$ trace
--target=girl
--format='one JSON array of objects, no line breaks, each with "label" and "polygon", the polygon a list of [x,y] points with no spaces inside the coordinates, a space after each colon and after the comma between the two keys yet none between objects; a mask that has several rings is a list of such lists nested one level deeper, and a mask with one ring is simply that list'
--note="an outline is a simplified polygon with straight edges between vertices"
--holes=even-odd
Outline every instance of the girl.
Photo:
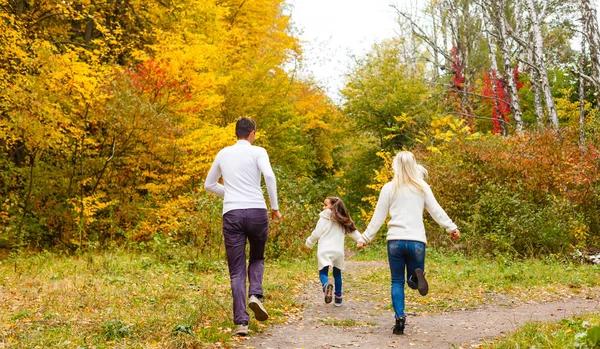
[{"label": "girl", "polygon": [[394,175],[394,179],[383,186],[372,219],[357,245],[359,249],[372,240],[389,214],[387,241],[388,258],[391,275],[391,294],[395,317],[394,334],[403,334],[406,320],[404,292],[404,282],[408,276],[407,284],[413,289],[418,289],[419,293],[424,296],[428,291],[428,284],[424,275],[425,248],[427,243],[423,220],[423,210],[426,209],[436,222],[445,228],[454,240],[459,239],[460,233],[456,226],[437,202],[430,188],[424,179],[427,173],[424,167],[417,164],[414,155],[407,151],[401,151],[394,158],[392,164]]},{"label": "girl", "polygon": [[335,285],[335,299],[334,306],[342,306],[342,271],[344,268],[344,243],[345,235],[348,235],[356,241],[361,237],[342,200],[337,197],[327,197],[324,201],[324,206],[315,229],[306,241],[306,246],[312,248],[318,241],[318,249],[317,253],[318,261],[319,275],[323,288],[325,303],[331,303],[334,286],[329,283],[328,275],[329,271],[329,266],[333,266],[333,274]]}]

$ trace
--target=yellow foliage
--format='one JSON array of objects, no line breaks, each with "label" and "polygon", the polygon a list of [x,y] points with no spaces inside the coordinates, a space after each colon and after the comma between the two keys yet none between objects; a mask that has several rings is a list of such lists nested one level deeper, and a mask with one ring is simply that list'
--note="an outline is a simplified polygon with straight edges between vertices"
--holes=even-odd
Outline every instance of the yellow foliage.
[{"label": "yellow foliage", "polygon": [[379,193],[384,185],[392,180],[394,174],[392,166],[392,162],[395,155],[388,152],[379,152],[375,154],[382,158],[384,162],[383,166],[379,170],[375,170],[374,183],[366,186],[371,189],[377,194],[362,198],[362,201],[369,203],[370,207],[369,212],[361,208],[360,219],[367,221],[371,218],[377,203]]},{"label": "yellow foliage", "polygon": [[79,225],[81,223],[79,219],[81,215],[86,226],[88,226],[93,223],[97,214],[101,211],[109,207],[109,206],[118,204],[119,200],[102,201],[106,199],[106,194],[102,193],[98,193],[90,196],[83,197],[83,199],[79,198],[74,198],[70,200],[70,204],[72,205],[73,211],[77,214],[76,221]]},{"label": "yellow foliage", "polygon": [[456,139],[475,139],[481,136],[478,132],[472,133],[470,127],[466,125],[466,121],[453,115],[448,115],[444,116],[432,116],[431,127],[427,132],[421,132],[420,138],[417,138],[417,142],[424,144],[429,151],[433,153],[441,153],[450,142]]},{"label": "yellow foliage", "polygon": [[[573,93],[574,87],[570,87],[568,88],[562,89],[559,91],[562,95],[562,97],[555,97],[555,103],[558,115],[561,120],[566,120],[569,124],[573,125],[577,125],[579,123],[580,113],[580,104],[579,100],[571,101],[571,97]],[[586,116],[590,114],[593,110],[592,106],[590,102],[586,100],[584,104],[584,112]]]}]

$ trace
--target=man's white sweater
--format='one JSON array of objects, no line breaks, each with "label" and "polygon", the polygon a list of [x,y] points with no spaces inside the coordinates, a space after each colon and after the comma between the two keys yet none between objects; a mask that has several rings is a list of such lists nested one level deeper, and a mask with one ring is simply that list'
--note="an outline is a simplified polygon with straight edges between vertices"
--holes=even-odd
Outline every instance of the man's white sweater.
[{"label": "man's white sweater", "polygon": [[388,226],[387,240],[400,240],[419,241],[427,244],[426,235],[423,220],[423,214],[425,208],[435,221],[443,227],[449,232],[454,231],[457,227],[437,202],[429,186],[425,188],[424,192],[418,192],[415,190],[407,187],[395,189],[393,182],[388,182],[383,186],[372,218],[360,241],[366,243],[371,242],[389,214],[390,218]]},{"label": "man's white sweater", "polygon": [[[276,179],[269,161],[268,154],[264,148],[256,146],[245,140],[239,140],[236,144],[222,149],[217,155],[207,176],[204,187],[208,191],[223,197],[223,214],[236,209],[267,208],[261,185],[261,172],[264,177],[272,210],[278,210]],[[223,178],[224,185],[218,183],[219,176]]]}]

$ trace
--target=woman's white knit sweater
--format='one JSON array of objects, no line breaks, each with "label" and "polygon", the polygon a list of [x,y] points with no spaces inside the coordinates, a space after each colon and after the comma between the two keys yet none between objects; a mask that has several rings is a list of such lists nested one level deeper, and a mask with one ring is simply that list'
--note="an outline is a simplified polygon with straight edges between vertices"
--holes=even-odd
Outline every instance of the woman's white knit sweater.
[{"label": "woman's white knit sweater", "polygon": [[408,188],[399,188],[395,190],[393,182],[388,182],[383,186],[372,218],[360,241],[366,243],[370,243],[384,222],[389,214],[390,218],[388,225],[387,240],[405,240],[427,242],[425,230],[423,222],[423,213],[425,208],[435,221],[443,227],[449,232],[453,231],[458,228],[437,202],[429,186],[425,188],[424,193]]},{"label": "woman's white knit sweater", "polygon": [[[320,213],[320,217],[316,227],[310,236],[306,239],[306,246],[312,248],[318,242],[317,258],[319,271],[327,266],[332,266],[342,270],[344,269],[344,240],[346,235],[342,226],[338,223],[331,219],[331,210],[327,209]],[[348,235],[357,242],[361,236],[357,230]]]}]

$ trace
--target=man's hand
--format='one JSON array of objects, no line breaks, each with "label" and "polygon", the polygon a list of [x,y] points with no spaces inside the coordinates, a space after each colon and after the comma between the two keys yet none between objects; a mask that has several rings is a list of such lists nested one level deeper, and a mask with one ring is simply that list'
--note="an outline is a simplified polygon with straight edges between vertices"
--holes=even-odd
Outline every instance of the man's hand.
[{"label": "man's hand", "polygon": [[282,220],[282,215],[279,210],[272,210],[271,213],[271,219],[276,223],[280,223]]},{"label": "man's hand", "polygon": [[358,242],[357,244],[357,248],[360,250],[364,248],[366,244],[362,242]]},{"label": "man's hand", "polygon": [[460,233],[458,229],[455,230],[450,233],[450,235],[451,239],[455,241],[459,239],[460,235]]}]

